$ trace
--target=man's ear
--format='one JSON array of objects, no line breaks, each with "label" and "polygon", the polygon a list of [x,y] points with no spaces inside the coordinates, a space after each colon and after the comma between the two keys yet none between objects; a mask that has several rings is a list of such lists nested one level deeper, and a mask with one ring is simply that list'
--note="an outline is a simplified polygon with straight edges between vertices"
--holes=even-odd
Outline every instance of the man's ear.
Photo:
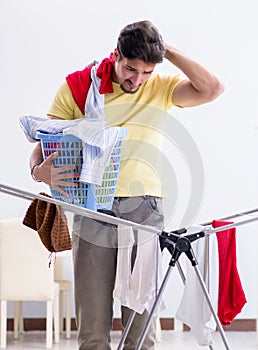
[{"label": "man's ear", "polygon": [[117,62],[119,58],[119,52],[117,48],[115,48],[114,53],[114,61]]}]

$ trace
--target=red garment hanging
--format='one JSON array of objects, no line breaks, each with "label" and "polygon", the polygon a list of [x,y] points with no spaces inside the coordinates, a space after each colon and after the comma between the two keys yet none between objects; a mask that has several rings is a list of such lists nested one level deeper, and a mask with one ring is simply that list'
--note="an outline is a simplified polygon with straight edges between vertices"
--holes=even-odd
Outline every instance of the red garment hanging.
[{"label": "red garment hanging", "polygon": [[[247,301],[245,296],[237,269],[236,248],[236,228],[232,228],[222,231],[216,233],[218,242],[219,260],[219,283],[218,306],[218,316],[222,325],[229,325],[236,315],[241,312],[242,308]],[[213,220],[212,225],[214,228],[233,223],[217,220]]]}]

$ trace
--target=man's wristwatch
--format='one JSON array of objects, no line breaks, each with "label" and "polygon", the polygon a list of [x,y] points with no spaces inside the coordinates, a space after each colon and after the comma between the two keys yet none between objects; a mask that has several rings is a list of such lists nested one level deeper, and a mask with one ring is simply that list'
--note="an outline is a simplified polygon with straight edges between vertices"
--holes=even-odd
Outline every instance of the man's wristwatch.
[{"label": "man's wristwatch", "polygon": [[34,181],[39,182],[43,182],[41,180],[37,180],[35,177],[34,172],[35,167],[39,165],[40,164],[36,164],[32,166],[31,169],[31,177],[32,177]]}]

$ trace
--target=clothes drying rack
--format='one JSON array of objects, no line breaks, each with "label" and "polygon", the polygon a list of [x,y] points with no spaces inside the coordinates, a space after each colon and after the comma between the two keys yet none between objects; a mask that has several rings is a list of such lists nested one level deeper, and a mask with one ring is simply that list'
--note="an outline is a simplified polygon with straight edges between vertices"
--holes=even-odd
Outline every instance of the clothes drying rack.
[{"label": "clothes drying rack", "polygon": [[[38,199],[52,203],[63,207],[63,209],[73,213],[102,221],[116,225],[120,224],[149,232],[154,234],[158,234],[160,238],[163,242],[163,246],[168,249],[171,257],[167,271],[162,282],[156,298],[151,310],[148,318],[137,345],[136,350],[140,350],[148,330],[154,314],[160,302],[166,286],[174,267],[177,266],[184,283],[184,275],[179,263],[179,258],[183,252],[190,261],[193,267],[210,310],[213,316],[226,350],[231,350],[227,340],[222,326],[219,320],[214,308],[206,286],[198,267],[198,262],[194,254],[191,243],[200,238],[209,237],[211,234],[258,221],[258,216],[248,218],[236,223],[229,224],[216,228],[204,227],[212,223],[209,222],[202,224],[204,230],[194,233],[187,234],[187,229],[183,228],[175,231],[166,232],[152,226],[143,225],[130,221],[114,217],[107,214],[98,212],[60,201],[50,197],[21,190],[4,184],[0,184],[0,192],[23,199],[30,200]],[[121,350],[136,313],[134,310],[130,316],[127,324],[122,334],[117,350]],[[219,219],[226,220],[249,215],[258,212],[258,208],[251,210],[235,214]],[[211,345],[208,348],[213,349]]]}]

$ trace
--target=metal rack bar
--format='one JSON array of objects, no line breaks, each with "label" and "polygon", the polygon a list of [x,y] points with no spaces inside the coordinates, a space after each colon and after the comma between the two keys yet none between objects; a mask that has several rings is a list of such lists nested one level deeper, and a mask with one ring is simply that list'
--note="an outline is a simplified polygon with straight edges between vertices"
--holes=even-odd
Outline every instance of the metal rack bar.
[{"label": "metal rack bar", "polygon": [[[63,207],[63,209],[79,215],[85,216],[112,224],[118,225],[120,224],[132,227],[136,229],[141,229],[145,231],[160,235],[161,237],[163,231],[155,227],[138,224],[134,222],[115,217],[102,213],[57,200],[51,197],[46,197],[46,196],[25,191],[9,186],[0,183],[0,192],[24,199],[31,200],[38,199],[52,203]],[[211,225],[212,222],[202,224],[203,230],[200,232],[204,234],[198,238],[204,237],[212,234],[239,226],[251,223],[258,221],[258,212],[256,216],[251,218],[250,217],[239,222],[225,225],[217,228],[205,227],[206,226]],[[230,215],[220,219],[221,220],[227,220],[239,217],[247,216],[258,211],[258,208]],[[208,292],[197,267],[195,267],[196,272],[208,302],[210,301]],[[230,349],[221,326],[217,324],[226,349]],[[147,323],[141,339],[136,349],[140,348],[140,347],[149,324]],[[163,292],[168,279],[168,276],[163,279],[163,289],[161,286],[159,293]],[[131,316],[131,319],[125,331],[129,330],[132,321],[135,315],[134,311]],[[179,272],[184,283],[185,278],[179,264]],[[125,333],[120,342],[120,348],[122,345],[127,333]],[[217,316],[214,312],[212,305],[210,305],[211,310],[215,319]],[[159,298],[158,297],[153,307],[154,311]],[[151,316],[149,320],[150,323]]]},{"label": "metal rack bar", "polygon": [[[235,218],[240,217],[247,215],[253,214],[253,213],[257,212],[257,216],[258,214],[258,208],[254,209],[246,211],[239,213],[235,213],[235,214],[220,218],[219,220],[227,220]],[[209,222],[207,222],[200,225],[204,226],[211,225],[212,223],[212,221],[211,221]]]},{"label": "metal rack bar", "polygon": [[0,192],[23,199],[30,200],[38,199],[52,203],[63,207],[63,209],[73,213],[112,224],[118,225],[120,224],[132,227],[136,229],[141,229],[148,232],[156,234],[162,231],[158,228],[152,226],[143,225],[130,221],[119,218],[103,213],[95,211],[75,205],[64,202],[53,198],[38,194],[33,194],[35,193],[25,191],[9,186],[0,183]]},{"label": "metal rack bar", "polygon": [[[112,224],[118,225],[120,224],[132,227],[136,229],[141,229],[145,231],[161,235],[161,229],[151,226],[143,225],[130,221],[115,217],[109,215],[71,204],[49,197],[42,195],[18,189],[17,188],[2,184],[0,184],[0,192],[11,195],[17,197],[29,200],[39,199],[61,206],[66,210],[74,213],[80,215],[106,222]],[[204,232],[208,235],[242,225],[248,224],[254,222],[258,220],[258,208],[240,213],[235,214],[219,219],[220,220],[225,220],[252,214],[257,212],[257,217],[252,217],[236,223],[229,224],[216,228],[204,227]],[[201,226],[206,226],[211,224],[212,222],[201,224]]]}]

